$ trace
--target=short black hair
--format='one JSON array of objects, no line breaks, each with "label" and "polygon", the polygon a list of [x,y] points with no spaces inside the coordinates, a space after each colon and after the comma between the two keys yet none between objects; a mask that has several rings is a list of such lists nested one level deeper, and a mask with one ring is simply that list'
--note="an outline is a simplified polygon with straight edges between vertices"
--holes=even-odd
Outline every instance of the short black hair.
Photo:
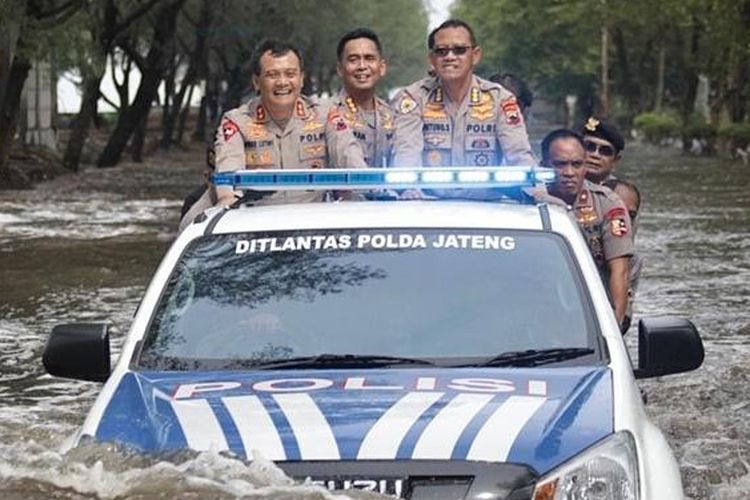
[{"label": "short black hair", "polygon": [[489,78],[490,81],[500,84],[515,95],[522,112],[531,106],[533,101],[533,93],[526,83],[519,77],[512,73],[496,73]]},{"label": "short black hair", "polygon": [[609,178],[601,184],[607,187],[613,191],[615,191],[617,186],[621,185],[633,190],[636,196],[637,200],[636,205],[636,210],[640,209],[641,199],[641,194],[639,190],[635,184],[631,182],[621,178]]},{"label": "short black hair", "polygon": [[428,37],[428,50],[433,50],[435,43],[435,37],[438,32],[444,29],[451,28],[463,28],[467,30],[470,36],[470,40],[472,47],[477,46],[476,38],[473,29],[469,25],[469,24],[459,19],[449,19],[431,31]]},{"label": "short black hair", "polygon": [[583,149],[584,147],[582,136],[573,130],[565,128],[561,128],[554,130],[545,136],[541,144],[542,156],[542,164],[548,165],[549,161],[549,155],[551,146],[554,141],[562,139],[574,139],[579,142],[579,143]]},{"label": "short black hair", "polygon": [[260,76],[260,59],[266,52],[270,52],[273,57],[280,57],[292,51],[297,57],[299,61],[301,71],[304,71],[304,64],[302,56],[299,50],[292,44],[275,39],[264,39],[259,43],[254,52],[252,60],[253,72],[256,76]]},{"label": "short black hair", "polygon": [[357,39],[363,38],[371,40],[376,45],[378,53],[382,56],[383,54],[381,43],[379,38],[375,32],[367,28],[357,28],[343,35],[339,41],[337,47],[337,59],[341,60],[345,46],[348,42]]}]

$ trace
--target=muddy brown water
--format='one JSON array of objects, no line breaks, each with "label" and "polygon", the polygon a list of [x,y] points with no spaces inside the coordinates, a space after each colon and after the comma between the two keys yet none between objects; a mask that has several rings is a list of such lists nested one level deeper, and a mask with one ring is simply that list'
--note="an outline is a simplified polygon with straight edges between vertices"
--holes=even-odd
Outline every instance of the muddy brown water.
[{"label": "muddy brown water", "polygon": [[[259,463],[249,467],[222,456],[207,454],[179,456],[169,461],[124,454],[107,446],[88,446],[62,456],[57,450],[82,422],[100,387],[96,384],[53,379],[45,374],[39,358],[51,326],[72,321],[107,321],[113,324],[116,350],[149,279],[174,236],[182,196],[198,184],[203,153],[196,149],[148,159],[147,164],[86,171],[77,177],[58,178],[31,191],[0,193],[0,495],[4,498],[164,498],[175,497],[324,498],[332,496],[311,487],[294,485],[270,464]],[[692,318],[704,337],[707,353],[704,366],[696,372],[641,382],[649,400],[647,411],[668,437],[681,468],[686,496],[693,499],[744,499],[750,497],[750,231],[750,165],[710,158],[683,157],[678,151],[630,146],[619,172],[638,183],[644,196],[637,246],[646,261],[635,310],[636,317],[667,314]],[[631,330],[627,343],[634,349],[635,334]]]}]

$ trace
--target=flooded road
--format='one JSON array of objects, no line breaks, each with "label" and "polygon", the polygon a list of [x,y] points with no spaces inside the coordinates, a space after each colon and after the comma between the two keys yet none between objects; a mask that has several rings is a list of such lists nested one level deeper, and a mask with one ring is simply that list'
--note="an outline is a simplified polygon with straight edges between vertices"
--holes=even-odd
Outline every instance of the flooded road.
[{"label": "flooded road", "polygon": [[[63,456],[56,451],[82,422],[100,388],[98,384],[64,381],[46,376],[41,365],[41,352],[52,325],[76,321],[109,321],[113,326],[113,345],[117,350],[145,286],[175,232],[182,196],[198,184],[202,153],[196,150],[164,158],[151,158],[146,165],[100,171],[90,170],[77,178],[58,179],[29,192],[0,192],[0,419],[0,494],[4,498],[168,498],[173,497],[334,498],[312,487],[295,486],[271,464],[258,462],[249,467],[230,459],[208,453],[175,457],[169,462],[118,453],[105,446],[87,446]],[[750,497],[750,232],[750,166],[713,159],[686,158],[673,151],[629,147],[620,173],[637,182],[644,196],[637,245],[646,263],[635,308],[636,317],[668,314],[692,318],[703,335],[707,351],[705,366],[695,372],[641,383],[649,398],[648,412],[668,436],[681,467],[687,497],[694,499],[742,499]],[[627,340],[633,348],[636,335],[631,330]]]}]

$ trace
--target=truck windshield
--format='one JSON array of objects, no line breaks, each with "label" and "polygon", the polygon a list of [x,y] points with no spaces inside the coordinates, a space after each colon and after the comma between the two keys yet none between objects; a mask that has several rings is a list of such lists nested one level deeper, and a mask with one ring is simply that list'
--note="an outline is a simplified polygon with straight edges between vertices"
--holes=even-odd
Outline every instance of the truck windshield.
[{"label": "truck windshield", "polygon": [[408,357],[448,365],[458,360],[477,359],[512,351],[564,348],[590,348],[598,351],[592,309],[576,264],[562,237],[551,233],[500,230],[424,229],[334,230],[251,233],[207,236],[193,242],[184,253],[171,276],[147,332],[138,364],[143,368],[176,370],[250,368],[277,361],[308,356],[335,355]]}]

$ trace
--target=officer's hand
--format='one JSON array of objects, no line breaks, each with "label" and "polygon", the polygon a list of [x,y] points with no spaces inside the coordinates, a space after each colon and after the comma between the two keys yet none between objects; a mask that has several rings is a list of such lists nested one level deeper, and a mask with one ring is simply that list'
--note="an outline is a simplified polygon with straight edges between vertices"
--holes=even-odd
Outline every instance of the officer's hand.
[{"label": "officer's hand", "polygon": [[410,200],[425,199],[427,198],[421,190],[417,189],[409,189],[402,191],[400,195],[399,194],[399,199],[406,200]]}]

